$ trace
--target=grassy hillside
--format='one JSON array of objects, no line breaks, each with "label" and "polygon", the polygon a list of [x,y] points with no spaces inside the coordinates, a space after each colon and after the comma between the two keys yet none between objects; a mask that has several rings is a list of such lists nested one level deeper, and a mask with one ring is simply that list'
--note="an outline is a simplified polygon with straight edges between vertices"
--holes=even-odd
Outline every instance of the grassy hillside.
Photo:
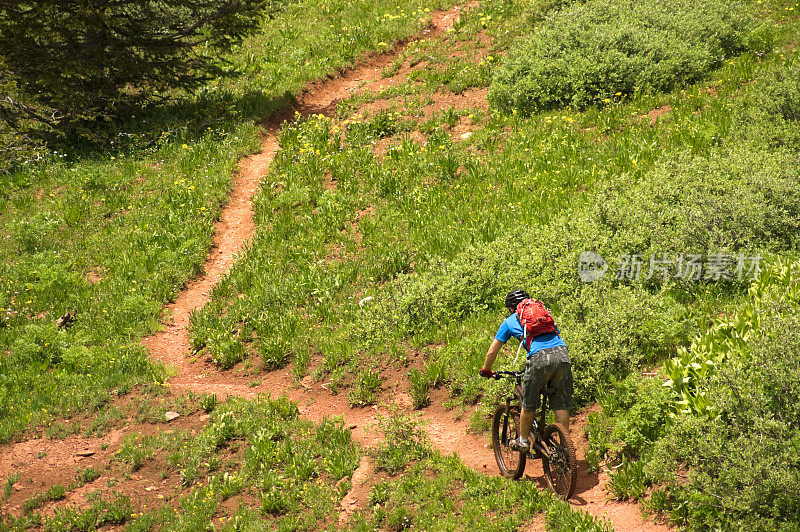
[{"label": "grassy hillside", "polygon": [[[204,529],[212,524],[229,530],[266,526],[292,529],[334,525],[341,499],[350,487],[348,480],[364,451],[354,444],[339,420],[327,420],[318,425],[298,419],[296,405],[283,400],[230,401],[218,407],[214,395],[172,397],[159,386],[166,377],[164,369],[153,365],[138,341],[155,329],[164,303],[172,299],[186,280],[196,275],[210,245],[213,223],[227,197],[238,158],[260,147],[258,124],[263,117],[285,108],[308,82],[336,72],[370,50],[382,51],[428,24],[430,11],[448,4],[430,0],[379,6],[368,2],[289,5],[230,58],[246,75],[230,84],[212,83],[194,96],[181,96],[170,106],[142,110],[142,115],[108,127],[118,139],[110,153],[86,146],[66,145],[35,151],[28,160],[5,161],[16,170],[0,175],[0,223],[3,227],[0,341],[0,442],[19,441],[44,435],[55,441],[76,434],[89,438],[132,423],[155,428],[158,435],[126,438],[103,469],[80,468],[72,481],[53,484],[23,501],[21,515],[2,512],[0,530],[86,530],[115,525],[131,530],[170,529]],[[387,461],[396,473],[405,471],[410,446],[420,451],[408,479],[418,485],[457,482],[467,487],[464,500],[454,499],[478,526],[506,526],[547,510],[555,526],[603,530],[603,525],[527,485],[515,485],[471,473],[455,460],[442,458],[415,430],[408,434],[392,432],[393,443],[377,450],[376,461]],[[381,485],[370,506],[376,513],[356,516],[356,527],[410,523],[419,501],[407,498],[401,476]],[[144,469],[158,470],[158,478],[176,485],[153,510],[139,506],[140,489],[128,485]],[[191,419],[202,409],[214,413],[202,431],[161,430],[165,410],[176,410]],[[3,503],[29,479],[14,472],[4,479]],[[520,514],[485,516],[485,508],[515,509],[522,500],[528,503]],[[423,519],[438,520],[446,509],[433,505]],[[67,327],[57,328],[55,320],[68,312],[75,318]],[[259,500],[258,504],[229,509],[230,502]],[[478,502],[468,494],[480,491],[491,495]],[[321,448],[331,467],[320,467]],[[433,470],[445,473],[439,480],[430,479]],[[275,420],[267,435],[264,418]],[[451,527],[463,521],[450,513]]]},{"label": "grassy hillside", "polygon": [[[409,2],[380,6],[369,3],[328,2],[314,7],[291,4],[229,58],[246,74],[233,82],[213,83],[194,96],[179,98],[172,106],[143,110],[141,116],[108,127],[117,128],[119,151],[98,154],[85,147],[65,146],[38,152],[15,171],[0,175],[0,226],[5,237],[0,243],[0,349],[6,353],[0,360],[0,442],[20,436],[23,429],[40,427],[54,420],[88,408],[102,410],[114,395],[122,395],[136,383],[161,382],[165,373],[151,364],[138,339],[155,328],[164,303],[172,299],[185,281],[196,274],[210,247],[213,223],[226,199],[238,158],[259,148],[258,123],[263,117],[284,107],[307,83],[346,66],[368,50],[388,48],[388,44],[420,29],[428,19],[427,11],[445,5],[439,1]],[[73,326],[57,331],[53,321],[68,312],[78,314]]]},{"label": "grassy hillside", "polygon": [[[191,323],[192,347],[224,370],[289,371],[297,382],[309,376],[358,407],[376,402],[384,380],[401,368],[416,409],[430,405],[433,388],[447,389],[446,409],[474,407],[473,430],[481,431],[501,385],[480,380],[477,371],[503,314],[502,296],[522,285],[552,309],[573,355],[577,407],[600,403],[587,428],[590,467],[611,469],[610,496],[635,501],[675,524],[692,529],[794,529],[800,511],[798,393],[796,321],[800,166],[800,63],[797,58],[798,4],[788,0],[726,4],[715,0],[654,2],[532,1],[479,2],[439,39],[414,42],[372,82],[340,102],[330,115],[291,120],[279,133],[280,147],[255,203],[257,236]],[[166,372],[149,361],[139,339],[156,328],[162,307],[201,266],[238,158],[259,148],[258,120],[285,107],[304,85],[420,29],[440,0],[402,0],[389,6],[357,3],[290,4],[231,57],[246,75],[233,83],[213,83],[196,94],[117,125],[120,149],[106,155],[70,145],[52,149],[0,178],[0,283],[0,441],[22,440],[83,409],[110,417],[113,399],[139,384],[164,382]],[[370,488],[369,509],[349,521],[353,528],[511,528],[544,511],[549,530],[600,529],[606,526],[541,493],[530,483],[515,484],[482,476],[433,451],[410,419],[397,416],[383,427],[389,439],[376,450],[361,450],[338,420],[314,425],[297,417],[296,405],[282,400],[231,401],[217,407],[206,397],[212,416],[197,438],[179,433],[129,441],[115,456],[121,471],[148,460],[183,480],[174,504],[143,513],[122,498],[97,501],[93,509],[65,509],[49,517],[4,518],[1,527],[43,526],[53,530],[126,523],[133,530],[202,528],[211,522],[224,529],[335,527],[339,502],[364,454],[392,473]],[[588,249],[608,260],[608,275],[592,283],[581,282],[577,260]],[[77,311],[76,323],[62,331],[53,322],[66,311]],[[705,268],[694,279],[686,268],[690,257]],[[508,349],[497,366],[514,368],[514,353]],[[230,498],[258,502],[235,509],[223,504]],[[632,256],[639,257],[641,270],[623,269]],[[443,502],[443,488],[460,486]],[[214,462],[229,451],[229,463]]]},{"label": "grassy hillside", "polygon": [[[600,399],[611,413],[616,389],[631,389],[626,405],[633,408],[650,382],[635,377],[660,365],[719,315],[742,304],[758,263],[765,268],[775,256],[792,257],[797,253],[798,193],[794,4],[736,4],[723,13],[709,5],[676,2],[672,9],[646,1],[630,14],[631,27],[652,27],[651,40],[632,46],[615,32],[613,22],[574,27],[559,38],[578,44],[568,53],[580,56],[589,33],[608,50],[625,54],[641,66],[658,61],[659,54],[674,58],[646,71],[623,90],[613,79],[598,78],[589,100],[575,100],[585,89],[552,77],[539,79],[518,61],[531,61],[530,48],[547,50],[564,22],[608,7],[607,3],[587,1],[546,14],[517,3],[484,4],[470,12],[443,41],[406,52],[405,65],[426,64],[389,87],[340,103],[338,115],[297,122],[282,132],[281,147],[256,208],[263,232],[214,293],[212,303],[193,318],[193,345],[227,368],[248,355],[270,370],[288,364],[298,380],[308,372],[346,394],[353,405],[372,402],[384,369],[422,357],[423,365],[407,370],[415,405],[426,406],[429,389],[446,385],[457,402],[490,404],[499,391],[476,376],[490,335],[501,319],[503,293],[523,285],[551,306],[572,350],[579,405]],[[595,464],[643,470],[653,442],[669,434],[672,395],[665,389],[651,423],[658,429],[613,433],[616,423],[646,423],[643,418],[598,418]],[[694,506],[701,484],[665,486],[666,499],[657,505],[677,523],[700,527],[692,512],[708,512],[721,523],[791,518],[788,509],[760,517]],[[557,86],[568,94],[532,110],[527,100],[507,100],[502,109],[438,104],[491,86],[490,94],[527,81],[544,93]],[[610,275],[590,285],[577,276],[578,255],[585,250],[595,251],[610,261]],[[686,53],[682,13],[691,12],[694,36],[718,38],[699,62]],[[722,274],[706,269],[695,279],[680,270],[692,255],[708,269],[714,257],[727,263]],[[639,276],[621,269],[623,258],[634,254],[643,261]],[[664,72],[681,62],[693,65],[690,73],[663,80]],[[592,63],[573,64],[573,79],[587,79]],[[220,346],[243,343],[232,361]],[[638,480],[645,486],[665,478],[642,474]],[[648,276],[651,258],[668,265]],[[529,33],[502,57],[513,36]],[[551,56],[543,55],[538,63],[545,71]],[[441,107],[431,114],[425,103]]]}]

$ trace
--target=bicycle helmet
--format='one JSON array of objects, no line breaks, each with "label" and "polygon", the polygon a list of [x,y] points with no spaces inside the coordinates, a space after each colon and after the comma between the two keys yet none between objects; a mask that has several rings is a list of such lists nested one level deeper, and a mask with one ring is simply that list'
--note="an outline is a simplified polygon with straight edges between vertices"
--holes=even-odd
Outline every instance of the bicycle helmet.
[{"label": "bicycle helmet", "polygon": [[525,299],[529,299],[530,297],[528,293],[524,290],[515,290],[507,294],[505,300],[505,305],[511,312],[515,311],[518,304]]}]

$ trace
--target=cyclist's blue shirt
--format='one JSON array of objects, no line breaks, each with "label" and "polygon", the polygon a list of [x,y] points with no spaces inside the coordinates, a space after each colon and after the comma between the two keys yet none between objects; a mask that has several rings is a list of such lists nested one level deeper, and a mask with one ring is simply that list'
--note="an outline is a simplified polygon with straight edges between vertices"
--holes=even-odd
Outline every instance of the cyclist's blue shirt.
[{"label": "cyclist's blue shirt", "polygon": [[[520,321],[515,313],[504,320],[497,332],[495,339],[505,343],[512,337],[516,338],[521,341],[523,340],[523,330]],[[530,348],[528,352],[528,356],[533,354],[542,349],[554,347],[566,344],[560,336],[560,332],[556,325],[555,332],[542,334],[537,336],[532,339]]]}]

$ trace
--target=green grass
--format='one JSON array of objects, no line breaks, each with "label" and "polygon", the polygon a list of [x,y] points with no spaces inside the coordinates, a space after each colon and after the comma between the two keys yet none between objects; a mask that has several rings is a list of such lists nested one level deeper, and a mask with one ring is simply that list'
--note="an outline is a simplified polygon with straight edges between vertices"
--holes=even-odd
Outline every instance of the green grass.
[{"label": "green grass", "polygon": [[65,498],[66,488],[62,485],[53,485],[42,493],[39,494],[24,501],[22,505],[22,512],[25,517],[30,514],[35,510],[43,506],[49,502],[59,501]]},{"label": "green grass", "polygon": [[379,372],[369,369],[365,369],[359,373],[356,377],[355,383],[348,394],[348,403],[352,406],[364,406],[375,403],[377,395],[381,388],[382,381]]},{"label": "green grass", "polygon": [[[436,457],[413,464],[403,476],[375,485],[370,494],[370,506],[363,512],[356,514],[352,528],[356,530],[372,530],[376,528],[438,530],[470,529],[493,530],[514,530],[536,515],[546,512],[548,530],[562,531],[571,530],[601,531],[610,529],[607,525],[581,512],[573,512],[567,503],[555,499],[539,490],[533,482],[512,482],[478,473],[460,463],[455,457]],[[576,521],[582,523],[580,527],[574,526]]]},{"label": "green grass", "polygon": [[[209,424],[196,434],[185,432],[163,433],[126,442],[117,456],[130,454],[131,448],[153,457],[167,473],[181,473],[185,489],[177,499],[138,510],[129,498],[116,493],[103,497],[93,492],[82,509],[72,506],[60,508],[45,518],[35,512],[19,519],[4,515],[0,520],[0,530],[23,528],[39,523],[46,530],[88,530],[110,525],[124,525],[126,530],[175,530],[204,529],[212,522],[223,530],[260,529],[306,529],[324,527],[339,519],[340,502],[351,485],[349,480],[361,458],[361,451],[339,419],[326,419],[316,425],[300,418],[296,405],[285,399],[260,398],[252,401],[230,399],[213,410]],[[475,472],[453,456],[447,458],[432,450],[418,419],[393,412],[379,421],[386,442],[371,451],[376,470],[391,471],[391,478],[371,481],[367,507],[353,515],[346,528],[360,531],[388,527],[394,528],[451,529],[469,526],[499,530],[513,528],[538,515],[545,514],[549,530],[609,530],[607,525],[581,512],[571,512],[569,505],[540,490],[534,482],[516,482]],[[91,468],[79,472],[70,487],[55,486],[26,505],[33,509],[99,477],[99,472]],[[228,460],[217,458],[222,449],[227,451]]]},{"label": "green grass", "polygon": [[557,499],[548,492],[540,491],[535,483],[526,481],[515,482],[477,472],[461,463],[455,455],[447,457],[431,450],[430,443],[415,417],[394,413],[380,420],[380,428],[386,438],[385,442],[374,451],[375,468],[393,473],[393,477],[375,483],[370,490],[367,507],[353,516],[349,527],[355,530],[393,529],[450,530],[461,529],[506,530],[516,529],[535,516],[545,512],[548,530],[560,531],[575,530],[599,531],[610,530],[607,524],[579,511],[573,511],[568,503]]},{"label": "green grass", "polygon": [[18,482],[20,478],[20,473],[12,473],[7,476],[4,484],[3,485],[3,501],[9,498],[13,492],[14,484]]},{"label": "green grass", "polygon": [[568,105],[580,109],[596,104],[610,103],[640,92],[664,92],[704,79],[727,59],[747,50],[763,53],[772,49],[772,34],[768,25],[757,28],[746,4],[706,0],[695,2],[684,0],[621,2],[592,1],[575,3],[530,29],[530,35],[516,42],[496,73],[489,100],[503,110],[527,114]]}]

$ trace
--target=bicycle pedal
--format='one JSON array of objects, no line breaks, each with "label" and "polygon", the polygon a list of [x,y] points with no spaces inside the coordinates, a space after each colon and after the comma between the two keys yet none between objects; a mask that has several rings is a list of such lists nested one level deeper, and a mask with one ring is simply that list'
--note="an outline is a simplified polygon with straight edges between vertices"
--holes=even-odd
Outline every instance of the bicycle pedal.
[{"label": "bicycle pedal", "polygon": [[514,451],[525,452],[527,453],[530,452],[530,448],[529,444],[526,446],[520,446],[519,441],[515,439],[509,442],[509,448]]}]

